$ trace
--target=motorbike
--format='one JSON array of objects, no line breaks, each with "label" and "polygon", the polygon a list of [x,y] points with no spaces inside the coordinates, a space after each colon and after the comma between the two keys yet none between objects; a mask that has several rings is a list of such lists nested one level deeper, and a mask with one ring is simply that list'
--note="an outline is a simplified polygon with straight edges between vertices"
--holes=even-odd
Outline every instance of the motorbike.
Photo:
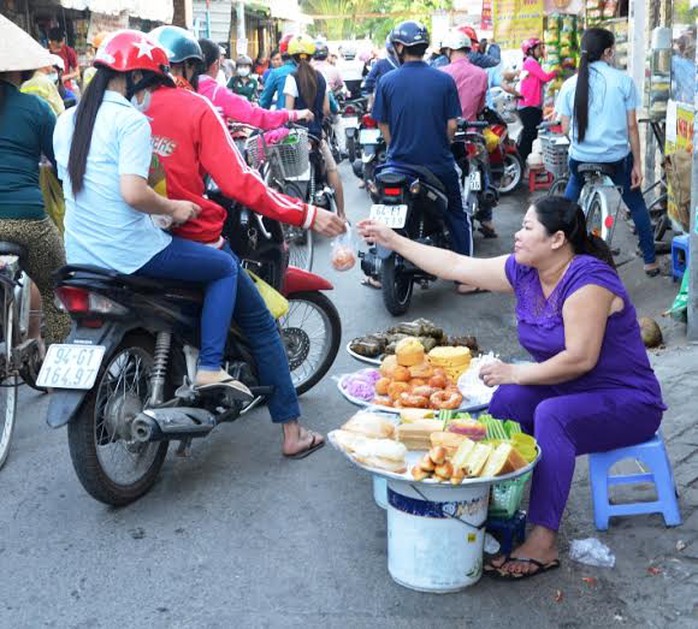
[{"label": "motorbike", "polygon": [[490,171],[494,185],[500,194],[508,194],[516,190],[522,181],[524,166],[515,141],[511,139],[506,121],[496,110],[486,108],[479,117],[490,125],[482,132],[486,137],[486,146],[488,151]]},{"label": "motorbike", "polygon": [[359,119],[364,115],[367,104],[367,97],[358,98],[341,102],[340,116],[342,129],[344,128],[346,153],[351,165],[357,158],[357,145],[359,130]]},{"label": "motorbike", "polygon": [[372,118],[370,114],[364,114],[361,118],[358,135],[359,143],[359,157],[352,162],[352,169],[356,177],[364,181],[373,201],[377,201],[379,197],[379,192],[375,184],[375,170],[384,164],[387,158],[387,147],[376,120]]},{"label": "motorbike", "polygon": [[[405,164],[398,166],[385,166],[377,171],[375,178],[376,202],[371,206],[370,217],[384,223],[406,237],[423,244],[443,248],[451,248],[451,238],[445,218],[448,205],[446,190],[440,181],[425,167]],[[368,276],[381,282],[383,302],[389,313],[395,316],[403,315],[409,308],[415,283],[426,289],[436,278],[420,269],[396,253],[373,244],[366,252],[360,253],[362,271]]]},{"label": "motorbike", "polygon": [[[67,425],[71,461],[82,485],[96,500],[116,506],[132,503],[151,489],[163,464],[170,441],[178,441],[177,454],[187,455],[194,439],[208,436],[218,424],[236,420],[264,401],[273,389],[261,385],[249,344],[236,324],[230,328],[225,355],[226,372],[249,387],[252,399],[225,385],[194,389],[202,293],[198,286],[121,274],[94,266],[68,265],[55,275],[57,300],[73,320],[71,332],[64,344],[50,346],[37,383],[53,389],[46,422],[54,429]],[[324,292],[332,289],[331,283],[317,275],[288,266],[288,251],[280,224],[238,206],[210,189],[209,196],[229,210],[224,232],[243,265],[286,296],[290,309],[277,320],[298,395],[310,390],[327,373],[336,357],[341,337],[341,321],[336,308]]]}]

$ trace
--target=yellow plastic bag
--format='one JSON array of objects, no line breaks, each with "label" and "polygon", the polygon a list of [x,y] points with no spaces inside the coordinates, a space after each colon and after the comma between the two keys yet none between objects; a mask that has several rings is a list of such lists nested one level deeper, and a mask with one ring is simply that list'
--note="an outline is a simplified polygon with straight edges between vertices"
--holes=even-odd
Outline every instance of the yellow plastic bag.
[{"label": "yellow plastic bag", "polygon": [[289,304],[288,300],[270,285],[255,274],[248,270],[247,272],[254,282],[257,289],[265,302],[267,307],[275,320],[277,320],[288,312],[289,308]]},{"label": "yellow plastic bag", "polygon": [[488,152],[490,153],[494,151],[498,145],[500,140],[499,136],[489,128],[485,128],[483,131],[483,136],[485,140],[485,144]]},{"label": "yellow plastic bag", "polygon": [[46,211],[58,228],[59,232],[63,235],[64,229],[65,202],[61,185],[50,167],[46,166],[40,166],[40,185],[44,199]]}]

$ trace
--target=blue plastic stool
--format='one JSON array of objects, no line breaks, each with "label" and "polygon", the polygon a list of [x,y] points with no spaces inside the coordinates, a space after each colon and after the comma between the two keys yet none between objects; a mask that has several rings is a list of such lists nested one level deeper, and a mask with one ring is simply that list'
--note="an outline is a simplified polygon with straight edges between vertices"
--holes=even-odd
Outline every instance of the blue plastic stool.
[{"label": "blue plastic stool", "polygon": [[510,554],[516,542],[520,544],[524,542],[525,537],[526,519],[526,512],[522,510],[518,510],[511,518],[504,519],[496,518],[488,518],[486,525],[486,531],[493,535],[500,544],[500,553],[504,555]]},{"label": "blue plastic stool", "polygon": [[690,254],[689,235],[686,234],[672,237],[671,253],[672,267],[672,277],[674,281],[681,280],[685,271],[689,264]]},{"label": "blue plastic stool", "polygon": [[[610,516],[636,515],[651,513],[662,513],[666,526],[678,526],[682,522],[678,504],[676,487],[671,466],[661,434],[659,431],[653,438],[646,442],[637,445],[601,453],[589,454],[589,474],[594,513],[595,526],[599,530],[608,530]],[[653,482],[656,488],[657,501],[630,503],[614,505],[609,503],[609,486],[615,485]],[[647,473],[609,476],[609,471],[614,464],[625,459],[635,459],[642,462],[651,470]]]}]

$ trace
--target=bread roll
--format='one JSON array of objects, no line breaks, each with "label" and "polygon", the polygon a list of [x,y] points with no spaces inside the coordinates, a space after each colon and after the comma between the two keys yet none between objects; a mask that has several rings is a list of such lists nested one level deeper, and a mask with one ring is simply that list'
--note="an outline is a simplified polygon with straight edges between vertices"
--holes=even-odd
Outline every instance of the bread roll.
[{"label": "bread roll", "polygon": [[424,348],[416,337],[408,337],[398,342],[396,346],[395,353],[398,364],[407,367],[411,367],[419,364],[425,362],[425,353]]},{"label": "bread roll", "polygon": [[362,411],[357,413],[353,416],[342,426],[342,430],[345,430],[373,438],[394,438],[396,428],[394,424],[383,417],[369,412]]},{"label": "bread roll", "polygon": [[364,456],[356,454],[353,458],[360,464],[370,468],[382,470],[398,474],[404,474],[407,470],[406,462],[404,460],[398,461],[375,456]]}]

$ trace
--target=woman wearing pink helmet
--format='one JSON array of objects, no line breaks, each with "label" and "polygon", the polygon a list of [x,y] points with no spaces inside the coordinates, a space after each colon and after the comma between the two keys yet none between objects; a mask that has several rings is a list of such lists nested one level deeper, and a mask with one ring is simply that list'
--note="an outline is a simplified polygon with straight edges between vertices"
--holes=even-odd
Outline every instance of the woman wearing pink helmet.
[{"label": "woman wearing pink helmet", "polygon": [[518,105],[518,111],[523,127],[519,143],[519,152],[525,163],[528,156],[531,152],[533,142],[537,135],[537,128],[542,120],[543,94],[544,85],[556,77],[557,71],[546,73],[542,68],[539,61],[544,56],[544,45],[541,39],[535,38],[529,38],[522,43],[522,50],[524,57],[524,61],[521,74],[522,78],[519,91],[522,97]]}]

